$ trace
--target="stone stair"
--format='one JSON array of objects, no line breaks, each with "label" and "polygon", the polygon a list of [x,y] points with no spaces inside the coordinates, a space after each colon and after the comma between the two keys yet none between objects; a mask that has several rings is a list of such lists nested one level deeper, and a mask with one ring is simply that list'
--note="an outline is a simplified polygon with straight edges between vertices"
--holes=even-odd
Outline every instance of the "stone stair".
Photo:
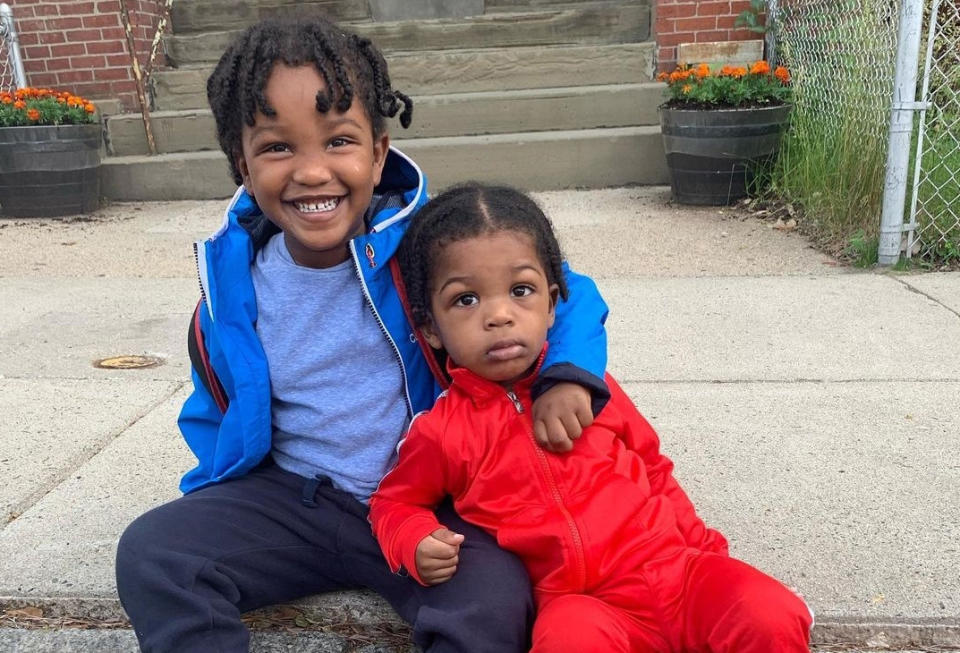
[{"label": "stone stair", "polygon": [[467,17],[376,22],[368,4],[377,0],[316,0],[304,3],[285,0],[178,0],[171,15],[173,34],[164,42],[173,67],[155,73],[151,81],[152,127],[160,154],[149,157],[140,114],[110,116],[106,122],[107,156],[103,164],[103,193],[113,200],[209,199],[229,196],[234,190],[223,155],[218,149],[205,93],[205,82],[224,47],[237,31],[267,15],[299,16],[319,12],[374,40],[386,53],[394,86],[414,97],[414,119],[410,130],[391,123],[392,142],[409,154],[424,168],[434,192],[454,182],[470,179],[511,183],[530,190],[667,183],[656,109],[662,98],[662,86],[652,81],[654,46],[650,38],[650,5],[645,1],[485,0],[485,13]]}]

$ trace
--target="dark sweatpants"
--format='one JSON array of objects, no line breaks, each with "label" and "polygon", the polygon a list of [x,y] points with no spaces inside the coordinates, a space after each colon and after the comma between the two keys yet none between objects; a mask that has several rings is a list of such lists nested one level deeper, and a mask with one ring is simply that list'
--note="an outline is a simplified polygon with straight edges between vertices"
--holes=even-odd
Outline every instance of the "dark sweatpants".
[{"label": "dark sweatpants", "polygon": [[405,620],[413,624],[415,642],[429,652],[526,651],[533,614],[530,586],[524,567],[513,555],[499,549],[492,537],[463,521],[447,505],[440,510],[441,521],[448,527],[465,535],[458,571],[448,583],[423,589],[410,578],[391,573],[369,528],[366,506],[326,482],[312,482],[267,463],[241,478],[199,490],[145,513],[128,527],[119,542],[116,567],[118,594],[132,622],[143,651],[229,653],[249,650],[249,633],[239,617],[245,611],[318,593],[341,589],[370,588],[382,595]]}]

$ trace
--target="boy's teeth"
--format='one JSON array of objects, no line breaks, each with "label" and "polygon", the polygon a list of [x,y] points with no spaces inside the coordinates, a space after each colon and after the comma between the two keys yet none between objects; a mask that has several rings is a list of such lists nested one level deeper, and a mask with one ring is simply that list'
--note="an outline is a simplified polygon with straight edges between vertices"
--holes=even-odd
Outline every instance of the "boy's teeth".
[{"label": "boy's teeth", "polygon": [[321,212],[333,210],[339,204],[339,198],[331,198],[320,202],[297,202],[295,203],[298,210],[302,212]]}]

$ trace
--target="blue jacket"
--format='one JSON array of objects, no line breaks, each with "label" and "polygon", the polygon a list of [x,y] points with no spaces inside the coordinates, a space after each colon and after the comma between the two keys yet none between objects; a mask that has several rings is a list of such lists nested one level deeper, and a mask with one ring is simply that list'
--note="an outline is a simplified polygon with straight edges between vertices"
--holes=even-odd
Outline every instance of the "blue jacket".
[{"label": "blue jacket", "polygon": [[[242,476],[263,460],[270,450],[272,437],[271,395],[267,359],[255,330],[257,306],[250,269],[255,254],[279,229],[263,215],[252,198],[241,185],[228,206],[222,227],[209,238],[194,245],[202,297],[192,327],[191,348],[193,391],[180,412],[179,427],[199,464],[184,475],[179,488],[185,493],[231,478]],[[430,408],[442,388],[409,323],[389,263],[405,231],[410,216],[426,202],[426,180],[416,164],[398,150],[391,148],[367,215],[369,232],[350,241],[350,252],[367,301],[394,350],[404,381],[410,415]],[[603,324],[608,310],[591,279],[570,272],[564,264],[571,300],[558,304],[555,325],[548,335],[551,345],[536,390],[541,393],[555,382],[571,379],[591,389],[595,413],[610,396],[603,381],[606,362],[606,338]],[[194,356],[197,341],[203,356]]]}]

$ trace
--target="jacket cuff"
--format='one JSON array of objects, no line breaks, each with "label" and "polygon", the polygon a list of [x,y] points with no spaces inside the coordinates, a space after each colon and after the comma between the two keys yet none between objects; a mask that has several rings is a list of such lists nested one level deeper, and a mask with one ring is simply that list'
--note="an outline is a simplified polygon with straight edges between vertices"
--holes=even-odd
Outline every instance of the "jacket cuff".
[{"label": "jacket cuff", "polygon": [[542,372],[531,387],[531,394],[533,401],[559,383],[564,382],[576,383],[587,389],[591,394],[591,407],[594,417],[598,416],[610,399],[611,394],[604,380],[571,363],[558,363],[551,366]]},{"label": "jacket cuff", "polygon": [[[426,586],[419,574],[416,564],[416,548],[422,540],[436,530],[443,527],[431,512],[429,515],[414,517],[403,524],[396,536],[394,560],[405,570],[407,574],[420,584]],[[395,562],[391,560],[391,566],[394,566]]]}]

